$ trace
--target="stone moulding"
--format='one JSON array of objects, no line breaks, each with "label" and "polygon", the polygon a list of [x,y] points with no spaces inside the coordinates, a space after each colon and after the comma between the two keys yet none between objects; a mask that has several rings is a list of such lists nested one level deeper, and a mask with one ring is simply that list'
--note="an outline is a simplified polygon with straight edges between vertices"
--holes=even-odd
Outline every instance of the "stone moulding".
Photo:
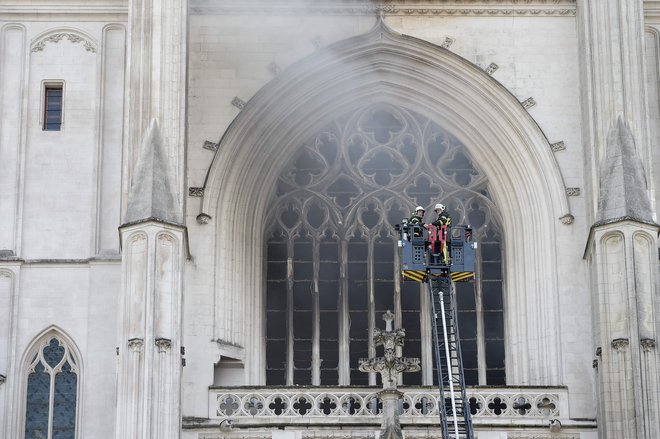
[{"label": "stone moulding", "polygon": [[466,1],[457,1],[452,4],[441,2],[401,0],[373,2],[366,1],[336,2],[321,2],[292,4],[285,2],[267,2],[263,0],[248,0],[244,1],[230,0],[214,3],[204,0],[192,0],[190,6],[191,14],[268,15],[433,15],[518,16],[576,16],[576,0],[511,0],[508,5],[502,5],[502,0],[482,0],[479,5],[470,4]]}]

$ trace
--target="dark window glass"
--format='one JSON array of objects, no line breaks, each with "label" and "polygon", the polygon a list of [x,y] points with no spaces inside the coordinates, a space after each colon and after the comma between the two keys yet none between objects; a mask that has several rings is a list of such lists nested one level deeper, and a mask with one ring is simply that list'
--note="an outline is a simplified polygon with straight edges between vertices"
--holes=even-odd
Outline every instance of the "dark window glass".
[{"label": "dark window glass", "polygon": [[49,85],[45,87],[44,102],[44,115],[43,130],[52,131],[57,131],[61,130],[62,118],[62,108],[63,90],[61,85]]},{"label": "dark window glass", "polygon": [[49,424],[52,425],[52,438],[71,439],[75,437],[78,374],[73,359],[68,352],[66,346],[53,337],[34,357],[30,366],[34,370],[27,376],[26,408],[25,417],[25,438],[33,439],[49,437]]},{"label": "dark window glass", "polygon": [[[501,242],[486,179],[459,140],[433,122],[404,108],[379,104],[357,110],[338,119],[302,143],[299,150],[279,179],[276,194],[268,211],[275,215],[269,219],[266,271],[266,317],[278,322],[267,322],[267,345],[275,343],[282,352],[288,346],[294,353],[293,363],[282,366],[280,361],[267,361],[267,384],[280,383],[287,370],[293,373],[293,384],[307,384],[320,372],[321,384],[338,384],[338,368],[349,368],[351,385],[368,384],[368,375],[358,371],[358,360],[368,356],[370,315],[377,327],[384,328],[383,313],[400,309],[402,326],[406,329],[405,356],[419,357],[424,348],[431,347],[430,334],[421,332],[431,314],[427,308],[421,314],[421,294],[428,294],[418,283],[397,282],[397,235],[392,226],[408,216],[415,205],[428,207],[439,201],[447,205],[454,224],[472,224],[474,241],[479,242],[477,258],[477,283],[456,284],[458,320],[468,384],[494,384],[504,377],[504,340]],[[312,374],[312,343],[320,343],[320,370]],[[339,345],[348,343],[350,365],[339,365]],[[421,384],[422,373],[404,375],[405,384]],[[348,333],[339,333],[339,321],[348,320]],[[267,357],[282,360],[273,349],[267,348]],[[434,213],[429,208],[424,222],[434,221]],[[285,316],[293,320],[284,324],[278,320]]]}]

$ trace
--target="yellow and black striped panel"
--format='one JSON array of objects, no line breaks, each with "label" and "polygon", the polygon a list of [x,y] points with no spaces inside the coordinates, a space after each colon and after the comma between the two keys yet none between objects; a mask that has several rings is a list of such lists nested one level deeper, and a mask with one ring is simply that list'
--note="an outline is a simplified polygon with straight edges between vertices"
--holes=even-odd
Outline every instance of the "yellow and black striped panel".
[{"label": "yellow and black striped panel", "polygon": [[426,278],[426,273],[425,271],[413,270],[403,270],[403,274],[404,280],[410,280],[418,282],[425,282]]},{"label": "yellow and black striped panel", "polygon": [[467,272],[452,272],[451,274],[451,278],[453,282],[463,282],[473,280],[475,275],[474,272],[469,272],[465,271]]}]

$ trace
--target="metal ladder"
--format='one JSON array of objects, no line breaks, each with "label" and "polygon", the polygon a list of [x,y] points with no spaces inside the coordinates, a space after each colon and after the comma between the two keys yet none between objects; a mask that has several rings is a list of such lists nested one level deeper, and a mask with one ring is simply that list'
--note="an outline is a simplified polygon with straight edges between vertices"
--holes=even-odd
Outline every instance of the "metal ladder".
[{"label": "metal ladder", "polygon": [[432,316],[434,345],[439,391],[439,410],[443,439],[473,439],[474,435],[472,425],[470,407],[466,394],[456,310],[454,302],[453,285],[450,276],[429,276],[427,281],[432,307]]}]

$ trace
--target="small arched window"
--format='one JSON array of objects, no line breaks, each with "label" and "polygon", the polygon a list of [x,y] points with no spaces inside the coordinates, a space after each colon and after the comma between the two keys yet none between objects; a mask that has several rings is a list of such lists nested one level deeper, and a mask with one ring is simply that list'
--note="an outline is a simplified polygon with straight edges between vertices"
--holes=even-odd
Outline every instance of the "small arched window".
[{"label": "small arched window", "polygon": [[31,350],[27,367],[25,417],[24,435],[25,439],[74,439],[76,430],[76,417],[78,397],[79,367],[68,343],[57,334],[50,333],[40,339]]}]

